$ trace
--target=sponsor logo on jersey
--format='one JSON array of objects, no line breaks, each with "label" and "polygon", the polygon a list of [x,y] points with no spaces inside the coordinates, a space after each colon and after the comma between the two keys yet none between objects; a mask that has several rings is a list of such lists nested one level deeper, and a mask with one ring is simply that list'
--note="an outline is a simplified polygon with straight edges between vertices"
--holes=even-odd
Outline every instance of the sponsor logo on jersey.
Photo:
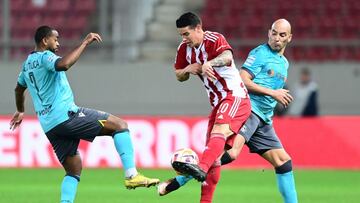
[{"label": "sponsor logo on jersey", "polygon": [[267,74],[271,77],[272,77],[276,74],[275,73],[273,69],[269,69],[267,72]]}]

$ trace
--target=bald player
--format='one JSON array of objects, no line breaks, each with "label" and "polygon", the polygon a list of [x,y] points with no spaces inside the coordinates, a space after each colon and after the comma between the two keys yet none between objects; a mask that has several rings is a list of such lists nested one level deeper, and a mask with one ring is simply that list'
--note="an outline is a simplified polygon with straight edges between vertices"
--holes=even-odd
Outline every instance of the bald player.
[{"label": "bald player", "polygon": [[[292,163],[291,158],[282,145],[276,133],[272,124],[273,111],[278,102],[286,107],[290,104],[293,99],[288,90],[283,89],[287,78],[287,72],[289,64],[284,54],[287,44],[291,42],[292,36],[290,23],[284,19],[279,19],[274,22],[268,32],[268,42],[257,47],[251,50],[240,71],[240,75],[248,90],[251,100],[252,112],[245,124],[241,129],[233,144],[233,148],[225,152],[221,158],[222,165],[232,162],[239,154],[244,144],[248,146],[251,153],[257,153],[266,160],[274,167],[276,175],[279,190],[285,203],[297,203],[297,197],[292,169]],[[183,185],[185,182],[176,183],[181,178],[177,177],[160,184],[158,188],[159,195],[164,195],[178,188],[176,185]]]}]

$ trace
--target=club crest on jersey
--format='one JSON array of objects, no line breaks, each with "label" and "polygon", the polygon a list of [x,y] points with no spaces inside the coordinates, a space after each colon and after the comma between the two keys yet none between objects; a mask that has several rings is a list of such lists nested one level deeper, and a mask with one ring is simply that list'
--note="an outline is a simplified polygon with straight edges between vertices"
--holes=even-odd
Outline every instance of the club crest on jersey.
[{"label": "club crest on jersey", "polygon": [[271,77],[272,77],[276,74],[275,73],[273,69],[269,69],[267,72],[267,74]]},{"label": "club crest on jersey", "polygon": [[274,77],[278,78],[282,81],[286,82],[287,78],[285,76],[278,72],[275,72],[274,69],[269,69],[268,68],[267,73],[269,76],[270,77]]}]

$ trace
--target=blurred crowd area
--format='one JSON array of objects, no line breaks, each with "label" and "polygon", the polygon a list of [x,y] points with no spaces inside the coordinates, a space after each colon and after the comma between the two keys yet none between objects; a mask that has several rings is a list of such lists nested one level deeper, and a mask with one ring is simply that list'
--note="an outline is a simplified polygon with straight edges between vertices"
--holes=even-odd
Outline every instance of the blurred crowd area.
[{"label": "blurred crowd area", "polygon": [[[175,21],[184,11],[194,11],[202,17],[204,29],[223,33],[234,49],[234,54],[238,67],[245,60],[249,51],[260,44],[267,42],[267,31],[273,21],[279,18],[287,18],[292,25],[293,39],[284,53],[290,62],[289,78],[287,86],[298,99],[294,106],[287,109],[277,109],[277,115],[295,115],[302,116],[308,104],[314,104],[311,108],[312,115],[335,114],[360,114],[356,107],[360,101],[360,96],[353,93],[360,84],[360,69],[358,65],[360,61],[360,0],[305,0],[301,1],[291,0],[284,1],[274,0],[72,0],[0,0],[0,63],[3,74],[2,81],[15,81],[13,66],[19,64],[34,47],[33,36],[35,30],[38,26],[46,24],[56,28],[60,34],[60,56],[74,47],[89,32],[99,32],[103,39],[103,44],[90,46],[82,58],[88,68],[96,72],[99,64],[116,76],[120,65],[123,72],[133,75],[132,77],[119,76],[124,83],[133,81],[141,76],[135,74],[143,74],[150,78],[160,78],[153,84],[133,86],[133,90],[125,100],[119,96],[108,100],[105,95],[94,100],[83,93],[77,98],[81,103],[113,112],[144,114],[205,114],[208,110],[205,95],[198,96],[201,89],[189,90],[180,89],[190,98],[175,95],[180,90],[173,76],[172,65],[178,44],[181,39],[176,31]],[[2,92],[8,100],[2,102],[0,112],[5,113],[12,112],[12,92],[11,85],[2,85]],[[147,87],[151,87],[171,96],[166,101],[162,95],[151,96]],[[73,82],[74,89],[83,92],[84,84]],[[91,78],[99,74],[88,72],[76,76]],[[144,109],[137,108],[137,99],[146,103]],[[184,111],[185,103],[195,107]],[[308,82],[303,82],[303,73],[307,74]],[[199,98],[198,102],[191,98]],[[135,67],[130,64],[138,63]],[[138,96],[145,95],[145,99]],[[106,77],[107,83],[111,81]],[[115,66],[111,63],[120,64]]]}]

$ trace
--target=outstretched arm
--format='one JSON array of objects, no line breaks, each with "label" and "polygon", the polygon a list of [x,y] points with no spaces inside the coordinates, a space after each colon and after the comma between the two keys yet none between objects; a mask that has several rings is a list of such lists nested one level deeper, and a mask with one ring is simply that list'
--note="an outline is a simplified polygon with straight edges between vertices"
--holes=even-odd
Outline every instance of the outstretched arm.
[{"label": "outstretched arm", "polygon": [[82,43],[69,53],[60,59],[59,60],[56,64],[56,69],[60,71],[66,71],[78,60],[80,56],[87,46],[93,42],[94,41],[101,42],[102,40],[99,34],[95,33],[89,33],[82,42]]},{"label": "outstretched arm", "polygon": [[276,101],[280,103],[286,107],[292,102],[293,98],[289,93],[291,91],[284,89],[279,89],[275,90],[268,88],[263,87],[257,84],[252,81],[252,77],[250,73],[244,70],[240,70],[240,75],[248,91],[254,94],[265,95],[273,97]]},{"label": "outstretched arm", "polygon": [[203,64],[202,69],[202,73],[212,80],[216,80],[216,79],[213,67],[219,67],[231,65],[233,59],[233,55],[231,50],[225,50],[219,55],[213,59]]},{"label": "outstretched arm", "polygon": [[10,122],[10,129],[13,130],[17,128],[21,123],[23,119],[24,112],[25,92],[26,88],[18,84],[17,85],[15,89],[15,98],[17,111],[14,113],[13,117]]}]

